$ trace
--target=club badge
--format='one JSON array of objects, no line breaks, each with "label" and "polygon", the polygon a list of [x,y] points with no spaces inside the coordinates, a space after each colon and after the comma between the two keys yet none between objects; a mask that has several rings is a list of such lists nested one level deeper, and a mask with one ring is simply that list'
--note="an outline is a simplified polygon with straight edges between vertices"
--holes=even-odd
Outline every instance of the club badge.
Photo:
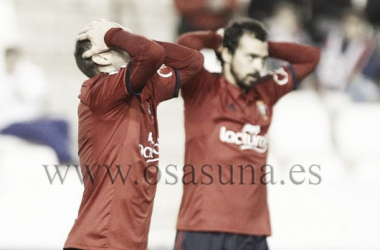
[{"label": "club badge", "polygon": [[256,102],[256,107],[257,105],[258,110],[264,118],[264,119],[268,119],[268,111],[267,107],[263,101],[260,100]]}]

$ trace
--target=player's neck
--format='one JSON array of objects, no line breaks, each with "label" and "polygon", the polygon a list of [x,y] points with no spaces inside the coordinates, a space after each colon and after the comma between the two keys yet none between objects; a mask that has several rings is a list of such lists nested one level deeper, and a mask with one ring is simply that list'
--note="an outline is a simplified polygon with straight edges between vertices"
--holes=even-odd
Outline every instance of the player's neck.
[{"label": "player's neck", "polygon": [[223,66],[223,67],[222,71],[223,75],[227,81],[229,83],[237,86],[236,80],[232,73],[230,69],[230,65],[226,63]]},{"label": "player's neck", "polygon": [[233,85],[240,89],[242,92],[246,93],[247,91],[247,89],[245,88],[243,88],[239,85],[228,66],[229,65],[224,65],[223,70],[223,75],[228,83]]},{"label": "player's neck", "polygon": [[100,72],[105,73],[111,73],[116,71],[120,69],[116,69],[113,65],[108,65],[110,66],[99,66],[98,68]]}]

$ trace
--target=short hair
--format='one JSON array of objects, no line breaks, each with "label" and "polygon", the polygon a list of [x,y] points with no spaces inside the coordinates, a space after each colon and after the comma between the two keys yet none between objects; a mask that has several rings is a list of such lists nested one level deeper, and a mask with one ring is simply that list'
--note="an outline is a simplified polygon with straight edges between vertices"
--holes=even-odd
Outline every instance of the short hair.
[{"label": "short hair", "polygon": [[233,54],[239,45],[240,38],[245,34],[254,35],[255,38],[261,41],[267,41],[268,33],[262,22],[254,19],[246,18],[234,20],[229,23],[229,25],[225,29],[224,33],[223,46],[225,47]]},{"label": "short hair", "polygon": [[14,56],[20,56],[21,54],[21,50],[17,47],[8,47],[7,49],[6,47],[5,53],[5,57]]},{"label": "short hair", "polygon": [[75,59],[78,67],[81,71],[83,73],[88,77],[91,78],[100,72],[97,66],[92,60],[91,58],[84,58],[82,57],[83,53],[90,49],[91,49],[92,45],[91,41],[87,39],[86,40],[78,41],[76,43],[74,54]]}]

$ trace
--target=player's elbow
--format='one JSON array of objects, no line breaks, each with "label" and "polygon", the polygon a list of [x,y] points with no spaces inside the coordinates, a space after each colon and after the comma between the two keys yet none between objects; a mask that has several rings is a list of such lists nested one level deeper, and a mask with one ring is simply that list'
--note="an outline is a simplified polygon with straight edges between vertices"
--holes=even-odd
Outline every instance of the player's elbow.
[{"label": "player's elbow", "polygon": [[149,52],[149,56],[154,63],[157,67],[157,70],[163,63],[164,65],[166,54],[165,49],[161,46],[155,43],[154,47],[156,48],[150,50]]},{"label": "player's elbow", "polygon": [[197,51],[196,52],[194,56],[195,60],[194,58],[195,63],[194,68],[198,73],[202,70],[204,63],[204,58],[203,54]]},{"label": "player's elbow", "polygon": [[184,84],[188,82],[199,74],[203,68],[204,59],[203,55],[199,52],[197,51],[195,51],[188,56],[185,60],[187,62],[185,67],[182,70],[183,75],[182,82],[180,83]]}]

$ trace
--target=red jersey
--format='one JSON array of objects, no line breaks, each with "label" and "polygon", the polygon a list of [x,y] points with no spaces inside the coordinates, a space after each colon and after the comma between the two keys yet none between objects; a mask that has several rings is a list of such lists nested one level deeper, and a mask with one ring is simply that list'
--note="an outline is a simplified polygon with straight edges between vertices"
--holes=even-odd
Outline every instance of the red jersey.
[{"label": "red jersey", "polygon": [[[115,46],[126,50],[132,58],[130,63],[116,72],[110,73],[102,73],[84,82],[79,96],[80,102],[78,110],[79,122],[79,154],[85,189],[80,207],[78,216],[65,244],[65,248],[125,250],[147,250],[147,240],[156,188],[157,170],[159,153],[159,141],[157,121],[157,104],[178,95],[180,84],[184,82],[199,72],[203,62],[202,57],[198,52],[173,44],[153,42],[142,37],[119,29],[112,29],[106,33],[105,40],[108,46]],[[170,50],[179,50],[183,54],[175,57]],[[178,60],[181,56],[194,58],[187,61]],[[162,63],[176,68],[161,67]],[[140,93],[136,90],[142,89]]]},{"label": "red jersey", "polygon": [[[177,230],[222,232],[252,235],[270,235],[271,233],[265,174],[265,166],[267,159],[268,145],[267,134],[273,114],[273,107],[280,98],[294,89],[298,83],[314,69],[319,59],[319,50],[309,46],[286,43],[269,43],[269,56],[285,60],[293,64],[263,77],[246,93],[233,84],[228,83],[224,77],[204,70],[189,84],[182,88],[182,94],[185,105],[185,128],[186,134],[184,178],[184,190],[177,225]],[[221,41],[214,32],[196,32],[185,35],[180,38],[179,43],[194,48],[200,49],[202,44],[215,43],[211,48],[217,48]]]}]

